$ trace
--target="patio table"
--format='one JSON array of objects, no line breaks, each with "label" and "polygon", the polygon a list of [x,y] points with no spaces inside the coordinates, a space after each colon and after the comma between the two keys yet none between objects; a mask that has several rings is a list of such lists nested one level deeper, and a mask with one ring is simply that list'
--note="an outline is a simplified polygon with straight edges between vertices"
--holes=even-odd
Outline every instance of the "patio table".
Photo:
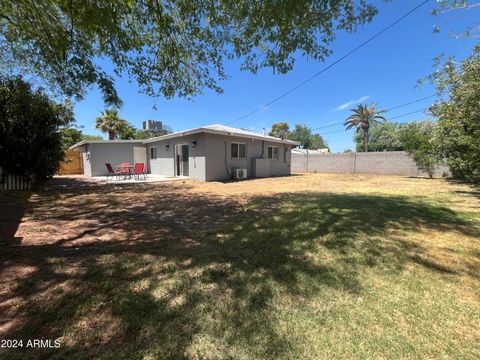
[{"label": "patio table", "polygon": [[[131,177],[131,175],[133,172],[134,166],[129,164],[130,165],[117,165],[116,168],[117,171],[121,171],[123,176],[123,178],[124,180]],[[124,169],[128,169],[128,172],[125,172]]]}]

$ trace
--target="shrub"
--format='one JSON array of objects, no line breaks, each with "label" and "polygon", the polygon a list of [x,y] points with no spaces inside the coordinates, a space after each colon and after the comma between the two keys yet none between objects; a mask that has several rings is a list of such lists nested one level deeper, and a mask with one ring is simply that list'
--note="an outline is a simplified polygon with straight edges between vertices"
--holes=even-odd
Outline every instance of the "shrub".
[{"label": "shrub", "polygon": [[424,171],[432,178],[436,167],[443,162],[442,147],[442,140],[439,125],[431,121],[417,121],[401,126],[399,133],[400,138],[406,151],[414,160],[417,166],[420,170]]},{"label": "shrub", "polygon": [[73,121],[72,111],[68,106],[56,104],[41,89],[33,90],[31,85],[18,77],[8,78],[0,77],[0,166],[3,178],[8,174],[33,175],[38,179],[43,179],[51,176],[58,170],[59,162],[63,157],[62,144],[60,129]]}]

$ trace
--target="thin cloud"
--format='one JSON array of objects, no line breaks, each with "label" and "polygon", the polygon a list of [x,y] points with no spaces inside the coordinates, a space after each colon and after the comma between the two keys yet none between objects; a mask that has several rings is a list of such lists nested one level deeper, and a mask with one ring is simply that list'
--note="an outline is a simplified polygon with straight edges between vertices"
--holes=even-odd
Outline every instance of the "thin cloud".
[{"label": "thin cloud", "polygon": [[334,111],[340,111],[345,110],[349,108],[353,105],[360,103],[370,98],[370,96],[368,95],[355,100],[351,100],[341,105],[334,109]]}]

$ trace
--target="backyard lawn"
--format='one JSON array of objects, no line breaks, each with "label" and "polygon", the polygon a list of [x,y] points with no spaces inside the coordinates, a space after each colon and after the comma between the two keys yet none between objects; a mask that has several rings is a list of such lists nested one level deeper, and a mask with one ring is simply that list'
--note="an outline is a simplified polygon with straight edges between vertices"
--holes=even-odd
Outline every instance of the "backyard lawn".
[{"label": "backyard lawn", "polygon": [[[82,357],[151,359],[180,358],[196,359],[393,358],[480,358],[480,190],[450,181],[392,177],[313,174],[227,183],[180,182],[115,185],[96,183],[80,178],[57,178],[33,193],[0,192],[0,339],[23,339],[24,349],[0,349],[0,358],[78,358]],[[61,347],[48,349],[26,349],[27,339],[60,339]]]}]

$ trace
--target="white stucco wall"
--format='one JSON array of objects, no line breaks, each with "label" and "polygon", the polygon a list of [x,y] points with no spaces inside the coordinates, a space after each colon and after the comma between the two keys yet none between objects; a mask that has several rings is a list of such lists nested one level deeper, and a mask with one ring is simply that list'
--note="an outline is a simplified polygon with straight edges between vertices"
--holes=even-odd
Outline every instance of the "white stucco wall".
[{"label": "white stucco wall", "polygon": [[89,144],[88,147],[90,154],[91,176],[100,176],[107,175],[108,173],[105,163],[110,163],[114,168],[122,162],[126,162],[134,164],[134,152],[133,148],[136,147],[145,146],[141,142],[121,143],[116,143],[114,141],[98,144]]},{"label": "white stucco wall", "polygon": [[[243,168],[247,169],[248,178],[254,175],[252,158],[267,158],[267,150],[268,146],[277,146],[279,150],[279,159],[269,159],[269,176],[277,176],[288,175],[292,172],[290,171],[291,155],[291,145],[286,151],[284,144],[265,141],[262,155],[262,140],[211,134],[205,134],[206,152],[206,180],[209,181],[230,179],[230,175],[227,170],[232,167],[237,168]],[[236,143],[246,143],[246,159],[231,159],[231,142]]]},{"label": "white stucco wall", "polygon": [[[174,162],[175,145],[187,144],[189,147],[189,177],[197,180],[204,181],[206,180],[205,171],[205,134],[195,134],[197,135],[192,135],[180,137],[173,139],[168,139],[147,144],[148,158],[148,169],[151,174],[155,174],[169,176],[175,176],[175,160]],[[156,146],[157,148],[157,159],[150,159],[150,148]],[[196,141],[196,147],[192,146],[192,141]],[[165,146],[169,145],[168,151]]]}]

